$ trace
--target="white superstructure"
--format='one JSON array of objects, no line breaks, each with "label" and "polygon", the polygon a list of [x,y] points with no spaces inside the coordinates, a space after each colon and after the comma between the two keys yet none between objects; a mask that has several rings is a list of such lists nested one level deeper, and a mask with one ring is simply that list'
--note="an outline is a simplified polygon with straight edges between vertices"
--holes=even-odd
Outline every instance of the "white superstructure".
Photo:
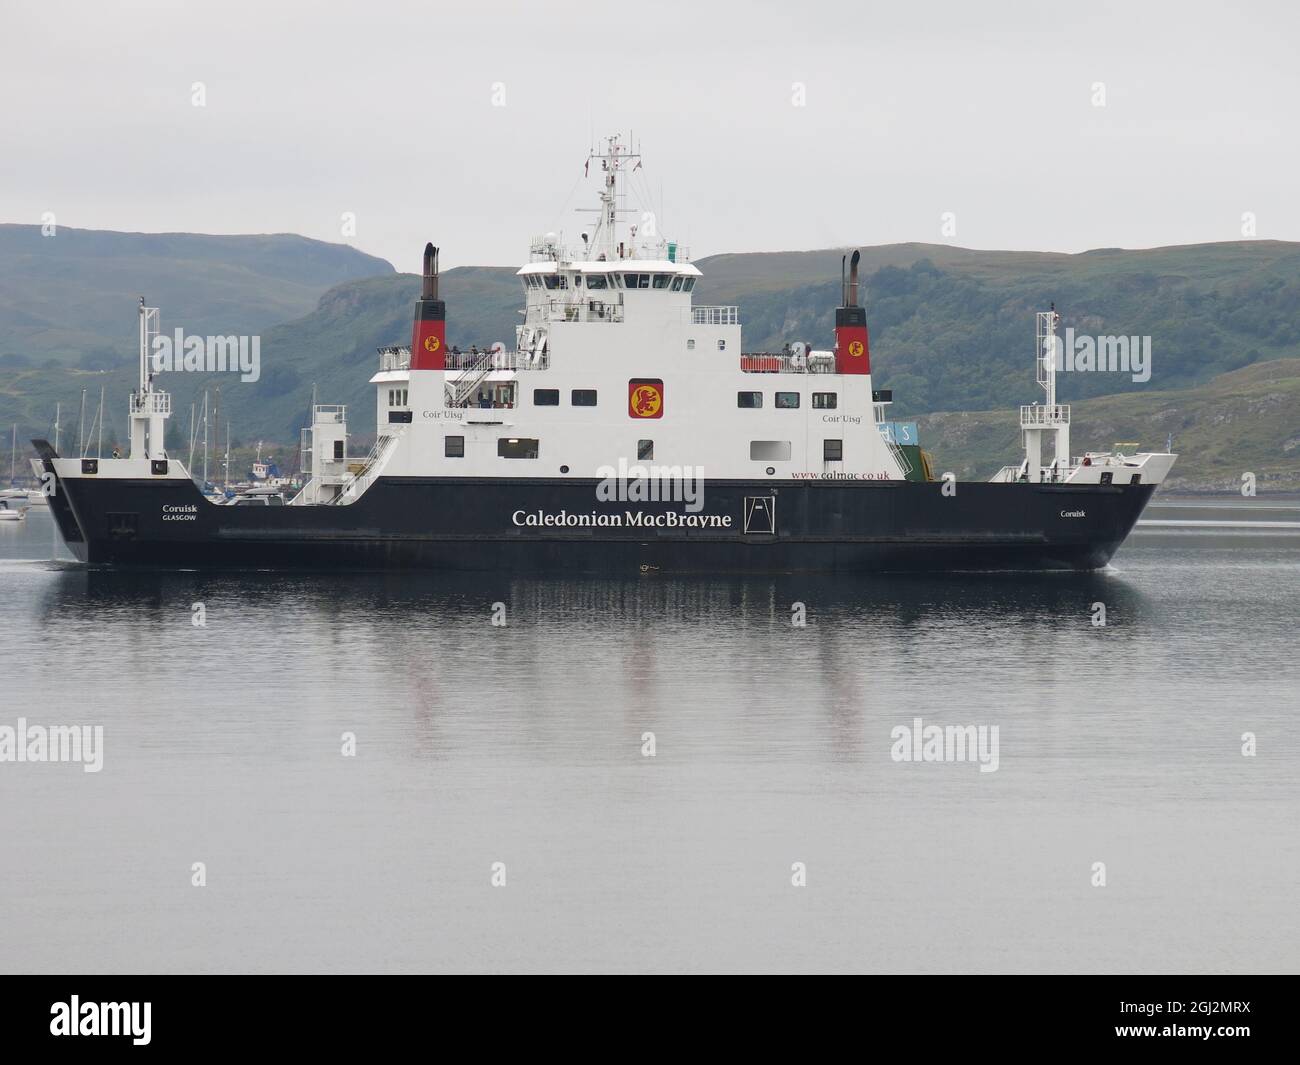
[{"label": "white superstructure", "polygon": [[443,370],[412,369],[410,348],[384,348],[374,378],[382,468],[374,461],[338,499],[348,503],[373,476],[593,478],[620,462],[701,468],[710,480],[838,476],[847,479],[900,479],[905,475],[895,447],[881,436],[869,372],[837,373],[834,352],[810,352],[798,344],[780,353],[744,354],[737,307],[695,305],[694,290],[701,273],[683,248],[652,231],[621,223],[622,177],[640,158],[611,137],[604,150],[589,157],[603,177],[596,223],[572,249],[554,232],[533,240],[530,261],[519,270],[525,310],[512,345],[445,350]]}]

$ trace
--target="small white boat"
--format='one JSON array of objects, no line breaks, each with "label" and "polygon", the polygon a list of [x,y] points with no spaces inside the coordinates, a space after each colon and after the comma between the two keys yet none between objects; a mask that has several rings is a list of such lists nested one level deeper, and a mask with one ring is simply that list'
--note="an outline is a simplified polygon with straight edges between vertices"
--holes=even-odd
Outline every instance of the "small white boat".
[{"label": "small white boat", "polygon": [[0,521],[15,521],[22,520],[26,515],[26,507],[11,507],[9,501],[4,499],[0,499]]},{"label": "small white boat", "polygon": [[9,507],[17,509],[36,506],[48,506],[48,501],[44,493],[38,489],[31,490],[14,488],[0,490],[0,502],[7,503]]}]

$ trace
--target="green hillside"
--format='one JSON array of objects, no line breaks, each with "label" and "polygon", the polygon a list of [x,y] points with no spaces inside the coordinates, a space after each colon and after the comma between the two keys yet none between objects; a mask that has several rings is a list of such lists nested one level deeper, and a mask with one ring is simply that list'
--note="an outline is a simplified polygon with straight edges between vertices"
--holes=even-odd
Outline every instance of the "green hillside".
[{"label": "green hillside", "polygon": [[54,236],[44,237],[37,225],[0,225],[0,357],[10,365],[23,360],[38,366],[52,360],[62,364],[106,368],[135,356],[137,327],[134,310],[140,295],[163,310],[165,321],[195,334],[250,334],[310,312],[325,289],[347,280],[393,273],[391,264],[345,245],[329,244],[289,234],[238,236],[115,233],[59,227]]},{"label": "green hillside", "polygon": [[[1065,325],[1090,334],[1150,335],[1154,374],[1144,385],[1117,373],[1061,374],[1060,400],[1075,404],[1076,444],[1101,447],[1122,439],[1161,445],[1169,431],[1186,456],[1180,477],[1192,468],[1190,449],[1201,447],[1226,477],[1236,448],[1247,447],[1253,471],[1284,474],[1298,465],[1293,440],[1300,413],[1287,360],[1300,354],[1300,244],[1258,241],[1130,251],[1100,250],[1077,255],[982,251],[916,244],[864,249],[864,286],[877,386],[895,389],[895,417],[938,411],[989,411],[968,416],[970,439],[960,436],[957,414],[924,419],[943,468],[986,474],[1009,460],[1016,444],[1015,406],[1040,398],[1032,374],[1034,313],[1055,301]],[[389,273],[334,285],[301,317],[262,331],[262,379],[255,384],[171,374],[166,383],[187,426],[189,402],[206,385],[220,384],[237,440],[293,441],[305,415],[314,381],[322,401],[349,403],[354,433],[373,433],[373,392],[367,381],[376,366],[375,347],[407,341],[418,278]],[[697,262],[704,275],[695,302],[740,305],[746,350],[773,349],[792,339],[830,347],[842,250],[714,256]],[[56,399],[74,410],[82,388],[89,389],[91,407],[106,384],[109,420],[122,433],[130,371],[71,365],[56,372],[42,366],[7,365],[0,359],[0,427],[20,420],[23,435],[48,431]],[[522,298],[513,267],[452,269],[442,277],[451,344],[512,342]],[[132,335],[135,298],[122,291],[112,301],[119,334]],[[1240,432],[1235,438],[1214,405],[1230,401]],[[1264,417],[1248,421],[1249,403],[1272,403]],[[179,321],[163,299],[164,329]],[[955,442],[972,448],[967,456],[948,450]],[[1259,379],[1241,370],[1264,365]]]},{"label": "green hillside", "polygon": [[[1286,359],[1257,364],[1224,374],[1202,386],[1182,391],[1154,391],[1093,399],[1072,405],[1072,451],[1105,450],[1120,442],[1137,444],[1141,450],[1163,450],[1170,437],[1180,457],[1165,487],[1176,490],[1239,491],[1245,471],[1256,474],[1258,492],[1300,490],[1300,360]],[[959,479],[982,478],[1023,458],[1016,409],[977,412],[940,412],[919,418],[922,445],[933,455],[935,472],[952,471]]]}]

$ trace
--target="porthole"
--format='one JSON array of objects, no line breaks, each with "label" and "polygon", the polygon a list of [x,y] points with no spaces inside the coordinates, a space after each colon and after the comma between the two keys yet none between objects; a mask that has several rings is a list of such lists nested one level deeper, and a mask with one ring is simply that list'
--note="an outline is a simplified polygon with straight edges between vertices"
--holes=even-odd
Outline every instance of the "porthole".
[{"label": "porthole", "polygon": [[570,469],[568,465],[562,465],[560,468],[560,474],[567,474]]}]

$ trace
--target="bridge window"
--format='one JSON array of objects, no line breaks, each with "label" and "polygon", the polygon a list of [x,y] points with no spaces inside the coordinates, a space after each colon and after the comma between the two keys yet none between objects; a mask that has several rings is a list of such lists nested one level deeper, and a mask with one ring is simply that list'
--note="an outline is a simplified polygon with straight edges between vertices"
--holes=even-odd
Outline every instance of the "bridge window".
[{"label": "bridge window", "polygon": [[778,409],[797,409],[800,405],[800,393],[796,392],[782,392],[778,391],[775,395],[775,407]]},{"label": "bridge window", "polygon": [[597,404],[597,391],[593,389],[573,389],[571,395],[571,402],[573,406],[595,407]]},{"label": "bridge window", "polygon": [[567,276],[552,274],[544,276],[544,284],[547,289],[568,289],[568,280]]},{"label": "bridge window", "polygon": [[737,393],[738,401],[738,408],[749,409],[758,409],[762,407],[763,396],[761,392],[755,391],[741,391]]},{"label": "bridge window", "polygon": [[689,277],[683,280],[683,291],[688,292],[692,292],[696,279],[692,277]]},{"label": "bridge window", "polygon": [[750,442],[750,454],[751,460],[760,461],[788,461],[791,457],[792,446],[790,441],[755,440]]},{"label": "bridge window", "polygon": [[638,441],[637,448],[637,457],[638,461],[652,461],[654,458],[654,440],[643,439]]},{"label": "bridge window", "polygon": [[587,287],[590,289],[605,289],[609,286],[605,275],[597,274],[587,276]]},{"label": "bridge window", "polygon": [[823,454],[824,461],[843,461],[843,454],[842,439],[824,439]]},{"label": "bridge window", "polygon": [[559,393],[558,389],[535,389],[533,393],[533,405],[538,407],[543,406],[559,406]]},{"label": "bridge window", "polygon": [[650,287],[650,274],[644,274],[628,273],[624,275],[625,282],[628,289],[645,289]]},{"label": "bridge window", "polygon": [[671,291],[681,291],[683,279],[679,276],[674,278],[671,285]]},{"label": "bridge window", "polygon": [[668,287],[671,280],[671,275],[667,274],[654,274],[653,287],[656,289],[664,289]]},{"label": "bridge window", "polygon": [[449,435],[444,438],[445,444],[445,457],[452,458],[463,458],[465,453],[465,438],[461,435]]},{"label": "bridge window", "polygon": [[539,450],[539,440],[522,438],[498,438],[498,456],[510,459],[537,459]]},{"label": "bridge window", "polygon": [[814,409],[837,409],[837,393],[814,392],[812,405]]}]

